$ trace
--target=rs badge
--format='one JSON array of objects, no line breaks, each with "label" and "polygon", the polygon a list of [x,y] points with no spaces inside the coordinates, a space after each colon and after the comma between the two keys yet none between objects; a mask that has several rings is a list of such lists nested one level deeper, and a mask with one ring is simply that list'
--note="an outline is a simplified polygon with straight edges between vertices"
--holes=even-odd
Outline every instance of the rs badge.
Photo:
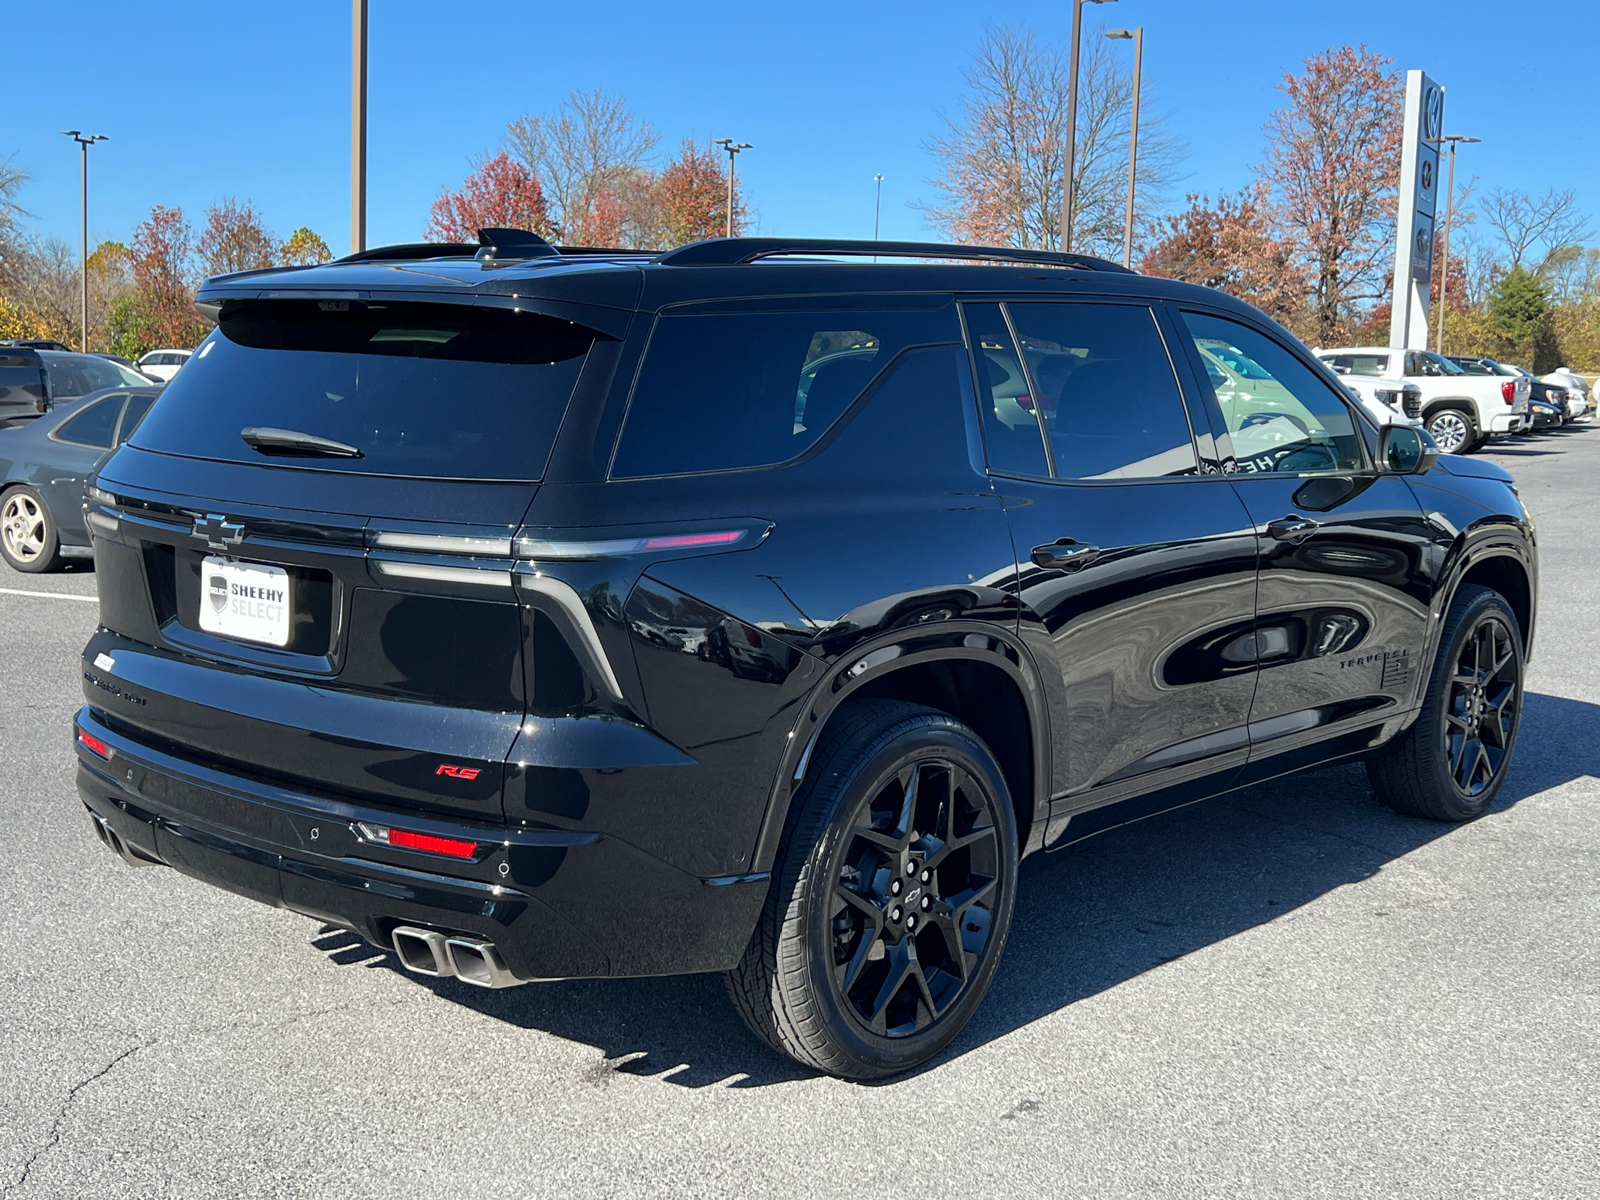
[{"label": "rs badge", "polygon": [[475,780],[479,775],[482,769],[465,767],[449,764],[440,764],[436,771],[436,776],[444,776],[466,780]]}]

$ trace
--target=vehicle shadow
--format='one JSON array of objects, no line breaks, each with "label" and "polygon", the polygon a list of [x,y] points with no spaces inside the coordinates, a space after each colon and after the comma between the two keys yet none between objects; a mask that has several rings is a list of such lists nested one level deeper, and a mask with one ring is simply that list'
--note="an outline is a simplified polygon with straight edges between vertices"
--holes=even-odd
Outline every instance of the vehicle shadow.
[{"label": "vehicle shadow", "polygon": [[[1114,830],[1024,863],[1012,935],[998,974],[970,1026],[926,1071],[1073,1003],[1296,909],[1343,885],[1370,878],[1387,863],[1462,828],[1398,816],[1375,800],[1361,764],[1341,764],[1243,790]],[[808,1078],[813,1074],[762,1045],[736,1017],[715,975],[651,979],[566,981],[489,992],[453,981],[408,977],[442,997],[498,1020],[599,1047],[605,1060],[594,1068],[595,1082],[604,1082],[612,1072],[655,1077],[682,1086],[759,1086]],[[1600,726],[1600,705],[1529,693],[1516,764],[1492,812],[1580,776],[1600,776],[1600,750],[1590,734]],[[401,971],[394,956],[331,927],[315,943],[337,962]]]}]

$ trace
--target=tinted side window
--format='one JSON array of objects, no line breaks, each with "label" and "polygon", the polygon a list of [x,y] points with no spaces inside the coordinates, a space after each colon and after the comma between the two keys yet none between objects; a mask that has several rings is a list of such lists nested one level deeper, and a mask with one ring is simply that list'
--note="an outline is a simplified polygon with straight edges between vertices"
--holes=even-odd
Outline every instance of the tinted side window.
[{"label": "tinted side window", "polygon": [[[1217,403],[1224,417],[1239,467],[1243,471],[1301,473],[1329,470],[1358,470],[1366,463],[1349,409],[1325,380],[1272,338],[1236,321],[1187,311],[1182,316],[1202,360],[1206,360]],[[1225,377],[1225,384],[1216,384],[1211,364]]]},{"label": "tinted side window", "polygon": [[55,437],[59,440],[85,446],[106,449],[111,447],[125,395],[113,395],[94,402],[63,424],[56,432]]},{"label": "tinted side window", "polygon": [[812,446],[846,411],[883,367],[910,344],[954,341],[954,330],[930,312],[833,312],[669,315],[657,319],[630,403],[611,473],[616,478],[695,473],[765,466],[792,459]]},{"label": "tinted side window", "polygon": [[1035,476],[1049,476],[1049,469],[1036,411],[1027,378],[1003,312],[999,304],[971,304],[964,308],[978,390],[988,464],[994,471]]},{"label": "tinted side window", "polygon": [[822,454],[822,461],[851,475],[878,480],[956,480],[971,473],[958,372],[967,368],[959,345],[917,347],[900,354],[874,383],[866,402]]},{"label": "tinted side window", "polygon": [[1031,371],[1035,405],[1044,415],[1057,477],[1070,479],[1146,478],[1197,473],[1198,463],[1188,419],[1170,360],[1151,310],[1143,306],[1082,303],[1029,303],[1009,305]]},{"label": "tinted side window", "polygon": [[118,434],[118,444],[125,443],[142,420],[153,402],[155,397],[135,395],[130,397]]}]

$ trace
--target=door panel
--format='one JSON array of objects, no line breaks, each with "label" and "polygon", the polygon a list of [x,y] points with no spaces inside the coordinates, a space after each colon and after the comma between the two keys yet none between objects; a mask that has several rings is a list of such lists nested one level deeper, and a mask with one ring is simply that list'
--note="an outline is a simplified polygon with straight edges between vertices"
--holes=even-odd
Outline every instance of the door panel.
[{"label": "door panel", "polygon": [[1216,314],[1184,310],[1179,322],[1191,337],[1191,367],[1211,388],[1209,416],[1238,469],[1228,476],[1250,516],[1258,543],[1259,563],[1255,642],[1259,673],[1249,720],[1253,760],[1308,745],[1411,706],[1421,685],[1432,589],[1427,551],[1430,539],[1422,510],[1403,477],[1376,474],[1349,403],[1305,357],[1260,328]]},{"label": "door panel", "polygon": [[970,304],[966,317],[985,429],[1002,424],[1010,434],[995,471],[1026,459],[1015,442],[1026,431],[1043,438],[1046,479],[997,478],[1017,549],[1023,630],[1052,691],[1053,815],[1238,767],[1247,753],[1246,725],[1253,688],[1253,651],[1226,659],[1215,644],[1237,642],[1251,633],[1256,575],[1254,534],[1237,495],[1222,476],[1201,476],[1189,418],[1161,333],[1148,306],[1117,303]]}]

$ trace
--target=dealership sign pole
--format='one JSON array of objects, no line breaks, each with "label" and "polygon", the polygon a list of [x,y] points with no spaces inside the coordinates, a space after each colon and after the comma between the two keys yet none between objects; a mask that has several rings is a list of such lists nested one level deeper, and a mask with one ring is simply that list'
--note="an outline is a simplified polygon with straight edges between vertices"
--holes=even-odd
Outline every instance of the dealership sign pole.
[{"label": "dealership sign pole", "polygon": [[1406,73],[1402,156],[1398,203],[1390,346],[1397,349],[1427,349],[1433,259],[1435,214],[1437,206],[1444,89],[1418,69]]}]

